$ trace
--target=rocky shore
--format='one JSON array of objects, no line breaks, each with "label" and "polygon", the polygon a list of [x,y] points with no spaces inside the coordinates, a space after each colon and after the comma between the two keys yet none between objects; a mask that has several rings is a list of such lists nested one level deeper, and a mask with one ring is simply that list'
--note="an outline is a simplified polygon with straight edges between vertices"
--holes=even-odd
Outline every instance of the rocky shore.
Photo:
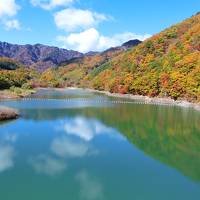
[{"label": "rocky shore", "polygon": [[189,102],[185,100],[174,100],[170,98],[155,97],[151,97],[139,95],[125,94],[113,93],[106,91],[101,91],[93,89],[87,88],[69,87],[65,88],[37,88],[40,89],[52,89],[60,91],[68,89],[82,89],[86,91],[99,93],[102,94],[113,97],[130,99],[132,100],[144,102],[146,104],[166,105],[181,106],[179,107],[191,108],[195,110],[200,111],[200,103],[195,103]]},{"label": "rocky shore", "polygon": [[13,109],[6,107],[0,106],[0,121],[8,120],[12,119],[16,119],[19,115],[18,111],[17,111],[14,109]]},{"label": "rocky shore", "polygon": [[[92,89],[85,89],[88,91],[95,92],[107,95],[108,96],[122,98],[126,98],[134,100],[141,101],[147,104],[165,105],[171,105],[183,107],[188,108],[192,108],[198,111],[200,111],[200,103],[193,103],[183,100],[174,100],[170,98],[153,97],[153,98],[146,96],[137,95],[127,94],[111,93],[107,91],[100,91]],[[71,89],[73,89],[72,87]]]}]

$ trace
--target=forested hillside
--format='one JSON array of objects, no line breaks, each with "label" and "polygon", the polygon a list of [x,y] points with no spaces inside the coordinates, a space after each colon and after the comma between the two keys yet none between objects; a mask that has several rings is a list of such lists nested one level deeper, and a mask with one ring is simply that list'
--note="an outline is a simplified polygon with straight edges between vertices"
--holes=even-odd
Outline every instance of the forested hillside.
[{"label": "forested hillside", "polygon": [[[0,58],[0,90],[5,90],[10,89],[11,93],[12,92],[20,95],[28,90],[32,89],[37,82],[39,78],[39,73],[36,71],[32,69],[27,68],[23,65],[17,61],[13,59],[7,58]],[[1,94],[0,97],[1,99]]]},{"label": "forested hillside", "polygon": [[150,97],[159,96],[170,97],[174,99],[186,99],[195,102],[200,101],[200,14],[198,14],[184,21],[169,28],[147,40],[135,48],[134,48],[127,52],[121,54],[91,72],[87,77],[92,87],[99,90],[106,90],[119,93],[128,93],[152,96]]},{"label": "forested hillside", "polygon": [[53,87],[57,86],[61,87],[66,86],[78,86],[82,87],[85,86],[85,87],[90,85],[90,81],[88,80],[87,79],[87,75],[91,73],[96,73],[98,70],[100,66],[107,62],[114,57],[115,57],[126,51],[131,48],[136,46],[142,42],[138,40],[131,40],[117,47],[113,47],[104,51],[100,53],[90,53],[80,58],[78,58],[72,59],[64,63],[56,69],[49,69],[43,73],[40,80],[40,84],[43,86],[53,86]]}]

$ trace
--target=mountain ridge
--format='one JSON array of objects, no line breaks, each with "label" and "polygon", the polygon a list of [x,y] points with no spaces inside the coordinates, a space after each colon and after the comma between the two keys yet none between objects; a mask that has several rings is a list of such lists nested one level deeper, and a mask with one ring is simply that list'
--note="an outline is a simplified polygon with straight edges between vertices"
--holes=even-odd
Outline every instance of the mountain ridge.
[{"label": "mountain ridge", "polygon": [[[53,46],[45,45],[39,43],[35,44],[25,44],[21,45],[17,44],[13,44],[6,42],[0,42],[0,57],[5,57],[14,59],[26,66],[32,68],[34,68],[39,71],[44,71],[49,68],[57,66],[74,59],[81,58],[85,56],[95,56],[96,54],[100,54],[103,52],[94,52],[92,51],[85,54],[82,53],[77,51],[72,50],[68,50],[66,49]],[[118,47],[113,47],[104,51],[113,51],[123,48],[124,48],[125,51],[127,48],[131,48],[132,46],[140,43],[142,41],[136,40],[131,40],[127,42]]]},{"label": "mountain ridge", "polygon": [[31,68],[34,68],[40,71],[43,71],[50,67],[54,67],[64,61],[69,60],[76,57],[80,57],[85,55],[81,53],[76,51],[70,50],[65,49],[52,46],[45,45],[39,44],[33,44],[35,45],[27,44],[23,45],[13,44],[5,42],[0,42],[0,57],[6,57],[14,59],[20,62],[24,65]]}]

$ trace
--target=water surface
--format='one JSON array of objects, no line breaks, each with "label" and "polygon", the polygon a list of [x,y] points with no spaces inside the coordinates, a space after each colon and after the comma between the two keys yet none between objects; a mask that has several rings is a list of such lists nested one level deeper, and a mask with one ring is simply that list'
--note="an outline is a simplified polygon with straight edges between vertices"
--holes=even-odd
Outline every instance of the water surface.
[{"label": "water surface", "polygon": [[191,109],[185,109],[173,106],[161,106],[138,104],[129,100],[112,98],[83,90],[40,90],[29,99],[13,101],[2,101],[0,104],[9,106],[19,109],[21,117],[14,121],[0,124],[0,199],[5,200],[67,200],[143,200],[200,200],[200,113]]}]

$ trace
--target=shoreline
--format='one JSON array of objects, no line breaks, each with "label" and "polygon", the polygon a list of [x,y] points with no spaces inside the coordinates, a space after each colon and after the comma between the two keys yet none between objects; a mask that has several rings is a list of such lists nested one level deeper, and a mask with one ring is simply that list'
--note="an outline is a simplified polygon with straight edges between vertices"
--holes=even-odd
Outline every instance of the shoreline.
[{"label": "shoreline", "polygon": [[16,93],[12,91],[8,90],[0,90],[0,101],[7,100],[17,100],[28,96],[36,92],[37,89],[36,87],[36,90],[21,90],[19,94]]},{"label": "shoreline", "polygon": [[85,89],[92,92],[95,92],[107,95],[107,96],[121,98],[126,98],[128,99],[142,101],[146,103],[147,104],[167,105],[172,105],[187,108],[192,108],[197,111],[200,111],[200,104],[196,103],[192,103],[185,100],[174,100],[170,98],[155,97],[151,97],[139,95],[127,94],[111,93],[107,91],[100,91],[92,89]]},{"label": "shoreline", "polygon": [[112,93],[108,91],[101,91],[93,89],[87,88],[83,88],[69,87],[67,88],[57,88],[60,89],[82,89],[90,92],[94,92],[107,95],[107,96],[120,98],[124,98],[134,100],[142,101],[146,103],[147,104],[155,104],[164,106],[165,105],[170,105],[182,107],[187,108],[191,108],[197,111],[200,111],[200,103],[195,103],[189,102],[185,100],[174,100],[170,98],[158,97],[151,97],[139,95],[128,94]]},{"label": "shoreline", "polygon": [[17,95],[7,91],[0,91],[0,100],[7,100],[16,99],[20,99],[20,96]]},{"label": "shoreline", "polygon": [[[189,102],[185,100],[174,100],[170,98],[158,97],[151,97],[139,95],[128,94],[112,93],[108,91],[102,91],[89,88],[70,87],[62,88],[45,88],[39,87],[34,89],[36,93],[38,89],[39,90],[56,90],[60,91],[64,90],[69,89],[73,90],[78,89],[84,90],[90,92],[94,92],[106,95],[111,97],[124,98],[128,99],[141,101],[146,103],[147,104],[167,105],[172,105],[187,108],[191,108],[197,111],[200,111],[200,103],[195,103]],[[20,96],[5,96],[5,98],[1,98],[1,96],[0,95],[0,100],[4,100],[17,99],[23,98],[30,95],[30,92],[29,94]]]}]

